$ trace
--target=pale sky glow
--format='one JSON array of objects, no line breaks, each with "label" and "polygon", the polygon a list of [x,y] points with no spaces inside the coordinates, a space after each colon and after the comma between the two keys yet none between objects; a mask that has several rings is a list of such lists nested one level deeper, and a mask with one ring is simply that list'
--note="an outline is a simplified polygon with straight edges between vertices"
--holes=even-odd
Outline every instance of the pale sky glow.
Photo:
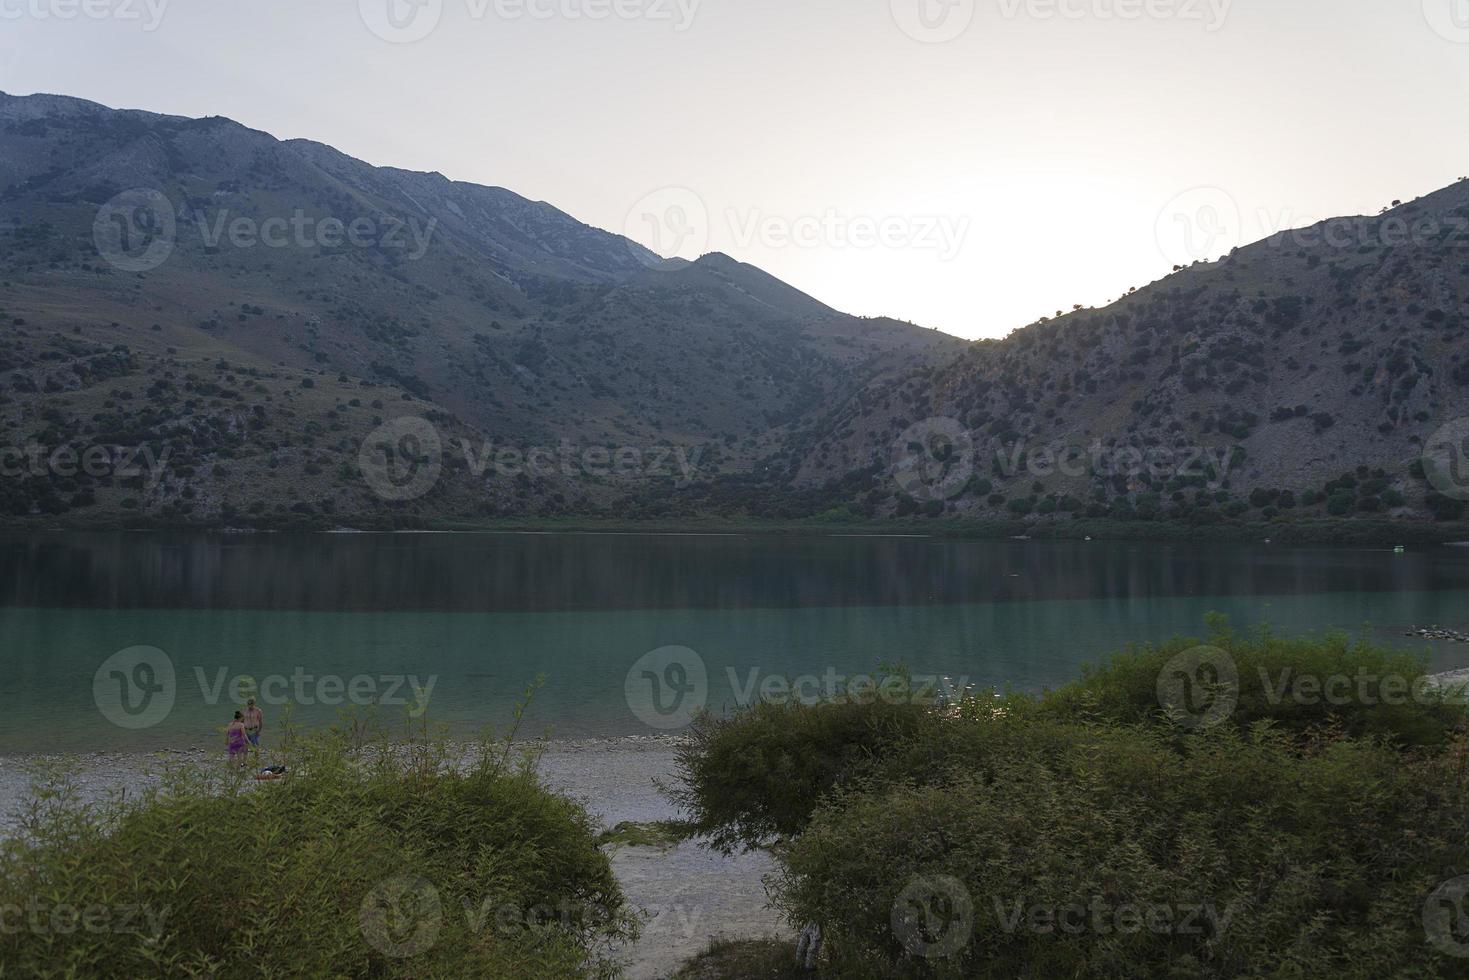
[{"label": "pale sky glow", "polygon": [[[1194,239],[1215,251],[1338,214],[1373,213],[1395,198],[1410,199],[1469,175],[1469,0],[417,0],[251,0],[247,3],[171,0],[0,0],[0,89],[13,94],[56,92],[123,107],[193,116],[224,115],[283,138],[310,137],[372,162],[505,187],[669,252],[727,251],[850,313],[899,317],[967,337],[997,336],[1075,303],[1101,304],[1169,272],[1186,229],[1172,212],[1204,217]],[[941,44],[910,37],[958,34]]]}]

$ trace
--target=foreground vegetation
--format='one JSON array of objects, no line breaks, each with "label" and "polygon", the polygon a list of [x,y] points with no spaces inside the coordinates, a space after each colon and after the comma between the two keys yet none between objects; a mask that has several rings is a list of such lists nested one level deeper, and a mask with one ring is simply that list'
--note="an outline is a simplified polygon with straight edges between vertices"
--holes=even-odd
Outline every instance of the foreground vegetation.
[{"label": "foreground vegetation", "polygon": [[[1238,634],[1215,622],[1209,648],[1227,658],[1238,679],[1200,673],[1208,700],[1233,709],[1187,719],[1160,704],[1159,681],[1197,652],[1196,640],[1128,651],[1073,684],[1042,696],[971,697],[949,706],[908,698],[819,705],[759,705],[724,718],[702,718],[681,760],[693,830],[724,850],[772,845],[781,865],[773,896],[793,925],[816,924],[822,931],[821,974],[836,977],[1444,977],[1469,975],[1469,936],[1461,932],[1456,879],[1469,873],[1469,758],[1462,696],[1417,685],[1424,664],[1337,636],[1320,642]],[[1282,678],[1376,678],[1353,685],[1352,697],[1326,705]],[[770,952],[723,950],[705,962],[764,959]],[[1397,704],[1397,679],[1417,696]]]},{"label": "foreground vegetation", "polygon": [[178,769],[140,799],[87,804],[65,773],[47,778],[26,813],[21,832],[0,851],[0,908],[8,917],[0,936],[0,977],[283,977],[287,976],[560,978],[611,974],[599,952],[637,931],[585,809],[542,788],[527,761],[514,762],[502,748],[486,744],[463,766],[443,739],[418,735],[404,742],[345,728],[295,740],[286,755],[292,776],[265,784],[243,775]]}]

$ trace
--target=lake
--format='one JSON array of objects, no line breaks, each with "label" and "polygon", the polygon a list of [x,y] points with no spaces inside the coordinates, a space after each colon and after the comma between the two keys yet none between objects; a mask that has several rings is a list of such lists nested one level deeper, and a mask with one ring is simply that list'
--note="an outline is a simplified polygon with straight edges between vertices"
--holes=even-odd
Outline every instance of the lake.
[{"label": "lake", "polygon": [[564,738],[660,733],[675,730],[697,704],[727,708],[761,687],[813,696],[831,684],[900,661],[917,674],[988,687],[1036,690],[1073,679],[1083,665],[1127,644],[1203,632],[1206,612],[1223,611],[1240,628],[1264,622],[1291,633],[1344,629],[1428,654],[1435,669],[1469,667],[1469,646],[1403,638],[1409,625],[1469,625],[1469,548],[1437,547],[1396,555],[1389,550],[1200,544],[948,540],[916,537],[790,535],[57,533],[0,535],[0,753],[145,750],[214,744],[240,696],[254,691],[267,712],[267,741],[284,715],[307,724],[331,721],[346,704],[371,704],[388,719],[426,717],[465,733],[487,724],[505,725],[524,689],[543,677],[521,731]]}]

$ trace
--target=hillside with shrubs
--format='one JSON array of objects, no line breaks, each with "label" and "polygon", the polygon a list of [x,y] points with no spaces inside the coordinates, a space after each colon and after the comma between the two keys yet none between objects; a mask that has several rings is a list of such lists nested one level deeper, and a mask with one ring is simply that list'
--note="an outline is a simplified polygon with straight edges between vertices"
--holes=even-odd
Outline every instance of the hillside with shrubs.
[{"label": "hillside with shrubs", "polygon": [[[1444,426],[1469,414],[1469,181],[1371,217],[1336,219],[1237,249],[1219,261],[1195,264],[1101,309],[1080,309],[1032,324],[1001,340],[976,343],[951,363],[871,384],[793,442],[789,460],[799,487],[847,485],[853,510],[866,515],[1004,515],[1035,521],[1076,517],[1215,522],[1233,519],[1388,517],[1428,521],[1462,518],[1463,499],[1443,492],[1424,472],[1425,442]],[[924,438],[939,440],[972,474],[968,481],[933,481],[906,488],[885,477],[895,456],[929,454]]]},{"label": "hillside with shrubs", "polygon": [[[1077,525],[1179,526],[1393,522],[1437,528],[1463,520],[1469,481],[1423,470],[1424,444],[1469,410],[1469,182],[1366,217],[1288,232],[1126,293],[1106,309],[1079,309],[976,344],[908,324],[843,315],[753,267],[714,253],[691,263],[662,260],[634,243],[508,191],[367,164],[306,140],[281,141],[233,122],[120,111],[70,98],[0,96],[0,521],[37,525],[393,527],[518,520],[693,520],[987,522],[996,533]],[[408,494],[383,493],[363,470],[386,449],[409,482],[420,463],[434,474]],[[401,422],[432,427],[433,440],[399,438]],[[143,453],[143,466],[116,466],[115,450]]]}]

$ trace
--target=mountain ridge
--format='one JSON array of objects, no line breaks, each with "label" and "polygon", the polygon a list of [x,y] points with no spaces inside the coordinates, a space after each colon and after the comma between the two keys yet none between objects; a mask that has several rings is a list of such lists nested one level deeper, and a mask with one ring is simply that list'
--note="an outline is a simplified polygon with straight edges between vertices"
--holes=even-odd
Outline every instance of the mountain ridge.
[{"label": "mountain ridge", "polygon": [[[10,511],[45,515],[76,499],[148,514],[217,516],[275,486],[270,496],[320,515],[324,503],[345,496],[349,512],[381,510],[385,504],[338,474],[352,467],[356,449],[393,406],[494,443],[702,447],[708,476],[751,471],[813,411],[896,365],[941,360],[965,342],[893,321],[848,317],[750,265],[717,254],[672,263],[625,239],[507,190],[366,163],[311,140],[283,141],[221,117],[193,120],[49,96],[0,98],[0,307],[13,325],[0,353],[1,414],[12,446],[33,438],[91,439],[103,423],[166,444],[188,414],[229,435],[207,439],[195,429],[178,449],[193,473],[142,495],[42,479],[11,488]],[[387,507],[396,514],[608,507],[618,491],[589,480],[561,489],[483,486],[477,475],[443,498]],[[94,384],[86,365],[118,347],[127,350],[122,376]],[[232,399],[158,395],[181,380]],[[268,404],[243,407],[238,386],[244,373]],[[362,240],[343,242],[344,229],[360,228]],[[218,467],[221,450],[237,462]]]}]

